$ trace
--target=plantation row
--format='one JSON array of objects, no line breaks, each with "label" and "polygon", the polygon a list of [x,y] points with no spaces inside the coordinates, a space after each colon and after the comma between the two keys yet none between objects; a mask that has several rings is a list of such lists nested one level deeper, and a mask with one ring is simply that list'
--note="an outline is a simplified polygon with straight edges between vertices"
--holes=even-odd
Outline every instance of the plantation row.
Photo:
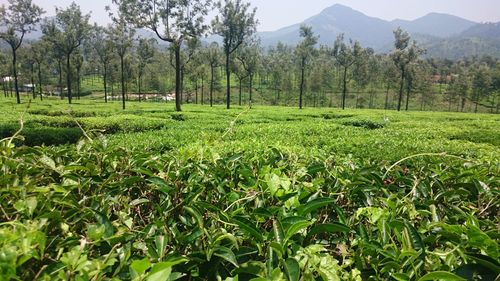
[{"label": "plantation row", "polygon": [[[1,128],[15,128],[22,115],[24,128],[13,137],[0,142],[0,207],[0,280],[43,280],[463,280],[495,280],[500,273],[499,235],[500,199],[499,133],[494,129],[500,121],[495,115],[483,115],[422,113],[402,114],[386,111],[295,110],[282,108],[235,109],[228,111],[188,105],[181,114],[163,109],[165,105],[132,103],[126,112],[117,111],[112,105],[75,104],[69,114],[62,103],[35,101],[27,111],[8,100],[2,103]],[[76,143],[58,146],[24,146],[23,133],[35,130],[79,129],[82,139]]]}]

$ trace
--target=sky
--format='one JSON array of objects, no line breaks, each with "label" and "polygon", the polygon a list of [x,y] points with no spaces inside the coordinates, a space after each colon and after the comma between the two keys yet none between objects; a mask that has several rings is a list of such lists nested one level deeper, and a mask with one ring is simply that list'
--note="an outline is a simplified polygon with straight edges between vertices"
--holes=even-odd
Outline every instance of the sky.
[{"label": "sky", "polygon": [[[252,6],[257,7],[257,17],[259,22],[258,31],[273,31],[283,27],[301,22],[309,17],[317,14],[326,8],[337,3],[345,5],[371,16],[387,20],[400,19],[412,20],[432,12],[447,13],[478,22],[500,22],[500,0],[247,0]],[[92,12],[92,21],[104,25],[110,21],[104,9],[106,5],[111,5],[111,0],[75,0],[84,12]],[[38,5],[44,8],[47,17],[55,14],[55,7],[68,7],[73,0],[32,0]],[[8,0],[0,0],[0,4],[8,4]]]}]

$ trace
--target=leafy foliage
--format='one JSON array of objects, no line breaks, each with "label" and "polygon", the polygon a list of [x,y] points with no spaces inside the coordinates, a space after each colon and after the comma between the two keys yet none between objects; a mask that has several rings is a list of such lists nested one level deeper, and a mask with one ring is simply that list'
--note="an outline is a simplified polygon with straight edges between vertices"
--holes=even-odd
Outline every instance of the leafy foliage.
[{"label": "leafy foliage", "polygon": [[[295,113],[265,109],[256,109],[235,120],[231,113],[219,114],[215,111],[184,112],[185,122],[174,121],[166,112],[142,111],[137,120],[146,120],[156,115],[164,115],[175,131],[170,128],[157,131],[110,135],[87,131],[87,136],[72,146],[31,147],[14,145],[24,131],[0,142],[1,193],[0,234],[0,279],[143,280],[368,280],[384,279],[405,280],[457,280],[480,278],[493,281],[499,273],[498,220],[499,204],[498,175],[497,146],[469,143],[471,151],[467,152],[461,139],[457,149],[466,160],[442,155],[409,157],[391,166],[385,159],[406,157],[408,152],[396,137],[395,144],[386,144],[387,150],[370,154],[363,151],[367,147],[349,148],[356,155],[350,157],[345,153],[327,153],[318,147],[308,154],[312,147],[305,140],[316,142],[332,138],[332,133],[347,119],[368,120],[357,112],[343,118],[323,119],[338,114],[331,112],[313,114],[307,110],[295,116],[309,121],[286,121]],[[407,140],[425,136],[434,144],[427,133],[426,122],[435,126],[437,117],[428,114],[396,119],[375,131],[341,126],[353,138],[342,145],[358,140],[356,133],[372,144],[380,134],[391,140],[419,117],[419,123]],[[161,154],[153,143],[141,143],[146,135],[161,141],[161,131],[183,141]],[[297,139],[304,148],[274,145],[280,138],[294,140],[293,127],[306,136]],[[104,108],[93,108],[95,117],[81,117],[80,120],[104,121],[111,112]],[[192,127],[205,121],[198,130],[214,130],[203,137],[191,130],[184,134],[182,128]],[[440,118],[442,135],[458,120]],[[256,134],[269,141],[256,143],[248,136]],[[255,130],[255,122],[263,122],[261,132]],[[460,120],[461,128],[470,121]],[[33,122],[28,114],[25,124]],[[445,147],[453,152],[453,145]]]}]

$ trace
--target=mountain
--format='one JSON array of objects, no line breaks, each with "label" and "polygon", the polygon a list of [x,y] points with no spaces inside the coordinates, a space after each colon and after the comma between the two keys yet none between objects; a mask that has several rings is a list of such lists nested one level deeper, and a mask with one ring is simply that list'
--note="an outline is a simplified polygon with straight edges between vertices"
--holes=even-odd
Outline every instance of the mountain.
[{"label": "mountain", "polygon": [[457,35],[444,39],[436,40],[422,45],[427,49],[427,56],[454,59],[459,59],[464,57],[488,55],[495,57],[500,57],[500,22],[498,23],[488,23],[478,24],[473,26]]},{"label": "mountain", "polygon": [[498,23],[490,23],[478,24],[471,27],[460,34],[461,37],[474,37],[478,38],[485,39],[500,41],[500,22],[496,22]]},{"label": "mountain", "polygon": [[371,47],[377,49],[383,48],[388,41],[392,40],[393,36],[392,32],[394,28],[390,22],[368,16],[349,7],[337,4],[324,10],[319,14],[307,19],[301,23],[286,27],[273,32],[262,32],[258,34],[264,46],[271,46],[280,42],[293,45],[300,41],[299,33],[299,29],[302,24],[311,25],[315,34],[320,36],[319,41],[322,44],[332,45],[338,35],[342,33],[346,34],[347,38],[359,41],[362,45]]},{"label": "mountain", "polygon": [[436,13],[431,13],[413,21],[401,20],[395,20],[391,22],[394,28],[400,27],[408,32],[413,33],[424,34],[444,38],[459,34],[477,24],[477,23],[455,16],[446,14]]},{"label": "mountain", "polygon": [[393,31],[399,27],[409,32],[413,40],[427,50],[426,56],[431,57],[457,59],[468,56],[476,56],[488,55],[500,58],[500,23],[476,23],[456,16],[439,13],[431,13],[412,21],[400,20],[387,21],[366,15],[346,6],[336,4],[324,10],[320,13],[301,22],[272,32],[263,32],[257,33],[264,47],[274,46],[279,42],[290,45],[295,45],[301,40],[299,33],[300,26],[304,24],[311,26],[314,33],[320,36],[319,43],[331,46],[339,34],[344,33],[346,38],[359,41],[363,47],[370,47],[379,52],[387,53],[393,49],[394,40]]},{"label": "mountain", "polygon": [[452,15],[436,13],[432,13],[412,21],[397,19],[399,20],[388,21],[366,15],[349,7],[339,4],[335,4],[316,15],[305,20],[301,23],[292,25],[273,32],[262,32],[258,34],[264,46],[270,46],[275,45],[279,42],[287,44],[294,45],[301,40],[299,36],[299,29],[302,24],[311,26],[315,34],[320,36],[319,43],[331,45],[339,34],[344,33],[347,38],[359,41],[363,46],[367,46],[382,52],[386,52],[392,49],[393,41],[393,30],[399,27],[409,32],[412,36],[412,38],[425,43],[439,41],[443,38],[448,38],[461,33],[476,25],[477,23]]}]

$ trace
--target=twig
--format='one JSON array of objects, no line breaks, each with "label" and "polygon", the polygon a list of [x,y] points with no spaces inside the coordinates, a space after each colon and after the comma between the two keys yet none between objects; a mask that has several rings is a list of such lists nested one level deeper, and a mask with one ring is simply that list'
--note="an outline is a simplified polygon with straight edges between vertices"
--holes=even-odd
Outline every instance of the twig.
[{"label": "twig", "polygon": [[250,109],[250,107],[247,107],[247,109],[238,114],[234,120],[232,122],[231,120],[230,126],[222,136],[221,139],[224,139],[227,134],[231,132],[233,128],[236,123],[236,122],[239,118],[239,117],[245,113],[247,113]]},{"label": "twig", "polygon": [[47,268],[47,265],[43,265],[37,273],[33,279],[34,280],[38,280],[38,278],[43,271]]},{"label": "twig", "polygon": [[398,161],[388,168],[384,175],[383,174],[382,180],[385,180],[386,177],[391,170],[398,165],[407,160],[418,157],[425,156],[437,156],[454,158],[466,161],[470,161],[468,160],[458,156],[453,155],[449,155],[445,152],[441,152],[443,153],[424,153],[412,155],[404,158]]},{"label": "twig", "polygon": [[20,124],[20,128],[12,137],[4,139],[1,141],[8,139],[9,139],[8,146],[10,147],[11,144],[14,139],[20,134],[24,127],[24,122],[23,120],[24,116],[27,112],[31,104],[31,99],[30,101],[29,99],[28,104],[24,112],[21,114],[19,122]]},{"label": "twig", "polygon": [[258,192],[254,194],[253,195],[242,198],[239,199],[234,202],[227,207],[224,211],[225,212],[227,212],[230,208],[231,210],[231,207],[238,203],[246,200],[250,200],[255,198],[256,197],[261,193],[259,192]]}]

